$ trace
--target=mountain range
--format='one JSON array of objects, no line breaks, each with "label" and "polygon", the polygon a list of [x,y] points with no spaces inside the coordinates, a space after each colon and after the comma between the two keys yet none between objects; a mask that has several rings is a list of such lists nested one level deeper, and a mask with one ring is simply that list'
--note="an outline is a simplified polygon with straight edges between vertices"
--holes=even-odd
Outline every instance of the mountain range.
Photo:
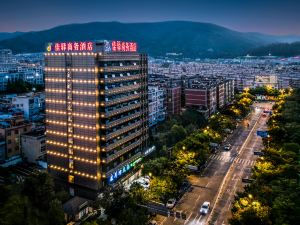
[{"label": "mountain range", "polygon": [[23,32],[11,32],[13,33],[5,32],[0,32],[0,41],[16,37],[23,34]]},{"label": "mountain range", "polygon": [[239,32],[223,27],[214,24],[206,23],[182,21],[169,21],[167,22],[137,23],[103,22],[97,22],[81,24],[72,24],[55,27],[51,29],[40,31],[34,31],[22,33],[18,32],[12,33],[0,33],[0,48],[7,48],[12,49],[14,53],[35,52],[43,52],[47,42],[85,40],[99,40],[103,39],[112,40],[116,40],[137,41],[140,52],[145,52],[154,57],[160,56],[164,56],[168,53],[182,53],[183,57],[197,58],[212,57],[233,57],[247,54],[253,50],[263,46],[275,43],[288,43],[300,41],[300,36],[281,36],[269,35],[258,33],[245,33]]}]

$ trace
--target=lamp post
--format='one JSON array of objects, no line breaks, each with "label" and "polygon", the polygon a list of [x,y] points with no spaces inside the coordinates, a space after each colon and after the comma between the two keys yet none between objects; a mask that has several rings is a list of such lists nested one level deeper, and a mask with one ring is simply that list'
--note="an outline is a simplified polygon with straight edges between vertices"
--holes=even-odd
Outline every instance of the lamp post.
[{"label": "lamp post", "polygon": [[270,135],[268,133],[267,138],[268,147],[269,149],[269,144],[270,140],[268,139],[270,139]]}]

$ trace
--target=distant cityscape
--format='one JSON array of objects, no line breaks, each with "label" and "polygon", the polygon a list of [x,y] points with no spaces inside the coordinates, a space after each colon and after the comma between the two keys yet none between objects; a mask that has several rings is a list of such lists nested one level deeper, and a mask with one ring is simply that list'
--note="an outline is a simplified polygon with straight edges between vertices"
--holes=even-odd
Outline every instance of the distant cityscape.
[{"label": "distant cityscape", "polygon": [[[217,114],[225,108],[232,105],[237,94],[247,90],[262,87],[279,90],[300,88],[300,57],[283,58],[270,56],[262,57],[247,56],[230,59],[202,59],[194,60],[178,59],[176,54],[167,54],[165,58],[155,58],[139,52],[135,42],[111,41],[50,43],[44,53],[15,54],[9,49],[0,49],[0,167],[11,168],[20,182],[37,171],[49,171],[53,177],[63,183],[72,198],[64,206],[64,212],[71,217],[67,221],[74,220],[74,215],[68,210],[71,204],[79,205],[88,203],[88,199],[95,199],[104,187],[121,184],[128,189],[134,181],[147,189],[150,182],[146,176],[141,180],[142,171],[141,166],[157,150],[152,140],[159,126],[193,109],[206,120]],[[81,213],[77,220],[91,212],[89,203]],[[219,144],[210,142],[211,147]],[[227,128],[228,133],[233,132]]]},{"label": "distant cityscape", "polygon": [[[179,114],[188,107],[196,107],[207,118],[215,113],[221,108],[232,101],[235,92],[244,90],[246,88],[253,88],[263,86],[269,86],[277,89],[294,88],[300,88],[300,57],[294,57],[288,58],[266,57],[261,58],[249,56],[231,59],[207,59],[192,61],[185,61],[174,59],[170,55],[164,59],[155,59],[150,57],[148,64],[148,106],[149,114],[148,123],[149,127],[155,126],[169,117]],[[50,82],[55,78],[45,78],[45,62],[43,53],[14,54],[10,49],[1,49],[0,54],[0,90],[3,94],[1,98],[1,130],[2,135],[0,159],[3,164],[7,166],[19,162],[23,157],[33,163],[40,163],[46,168],[45,134],[39,131],[45,131],[45,111],[46,103],[44,91],[37,92],[33,86],[37,85],[44,86],[46,81]],[[22,81],[31,84],[33,88],[26,93],[19,94],[15,93],[5,94],[8,89],[8,84],[17,81]],[[35,156],[23,143],[30,136],[37,141],[31,146],[38,146],[41,151],[36,150]],[[14,134],[19,138],[9,137]],[[119,64],[120,68],[126,66]],[[48,99],[48,101],[57,101]]]}]

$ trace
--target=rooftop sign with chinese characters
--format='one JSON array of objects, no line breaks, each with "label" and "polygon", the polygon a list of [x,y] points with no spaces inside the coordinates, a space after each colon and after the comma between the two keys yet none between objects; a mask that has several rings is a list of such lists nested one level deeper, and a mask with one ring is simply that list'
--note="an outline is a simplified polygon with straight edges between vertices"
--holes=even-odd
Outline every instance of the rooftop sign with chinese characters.
[{"label": "rooftop sign with chinese characters", "polygon": [[105,41],[88,41],[66,42],[62,42],[48,43],[46,47],[46,51],[49,52],[81,52],[85,51],[92,52],[102,51],[107,52],[137,52],[137,43],[135,42],[119,41],[112,40],[114,41],[109,41],[103,40]]},{"label": "rooftop sign with chinese characters", "polygon": [[94,47],[94,43],[89,41],[82,41],[80,42],[62,42],[52,43],[48,43],[47,48],[46,47],[47,52],[64,52],[89,51],[93,51]]},{"label": "rooftop sign with chinese characters", "polygon": [[116,41],[112,41],[110,42],[111,44],[111,51],[114,52],[136,52],[137,50],[137,44],[136,42],[132,42]]}]

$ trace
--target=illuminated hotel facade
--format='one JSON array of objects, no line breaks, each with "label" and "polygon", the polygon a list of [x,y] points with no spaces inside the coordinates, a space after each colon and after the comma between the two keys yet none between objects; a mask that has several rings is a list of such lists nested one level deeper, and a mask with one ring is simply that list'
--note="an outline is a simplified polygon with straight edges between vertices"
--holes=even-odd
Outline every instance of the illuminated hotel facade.
[{"label": "illuminated hotel facade", "polygon": [[142,159],[143,153],[147,148],[148,140],[147,67],[147,55],[137,53],[137,45],[133,42],[109,41],[88,41],[82,42],[49,43],[45,55],[46,116],[47,128],[47,151],[48,167],[51,174],[68,185],[71,194],[76,194],[77,189],[85,188],[96,192],[106,185],[114,184],[122,179],[136,167],[138,162]]}]

